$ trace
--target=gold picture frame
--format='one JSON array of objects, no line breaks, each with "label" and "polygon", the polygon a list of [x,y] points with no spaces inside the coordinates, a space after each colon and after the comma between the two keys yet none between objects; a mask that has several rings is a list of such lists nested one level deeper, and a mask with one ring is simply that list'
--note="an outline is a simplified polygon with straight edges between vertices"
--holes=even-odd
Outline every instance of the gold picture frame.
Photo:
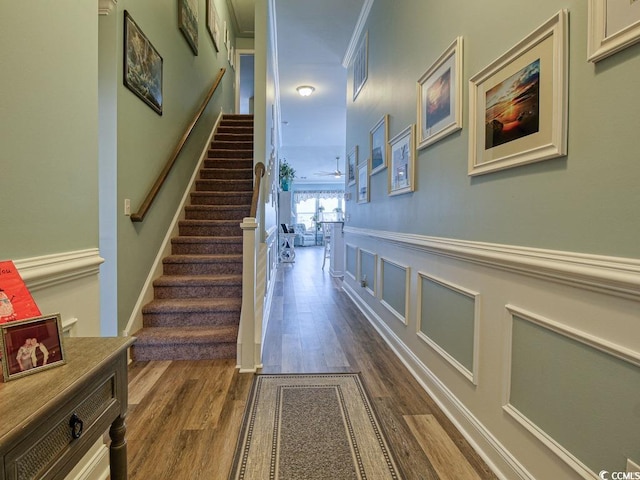
[{"label": "gold picture frame", "polygon": [[568,10],[561,10],[520,42],[469,80],[470,123],[469,144],[469,175],[473,176],[566,155],[567,150],[568,28]]},{"label": "gold picture frame", "polygon": [[388,163],[389,119],[389,115],[385,114],[374,126],[370,131],[370,143],[369,173],[371,176],[375,174],[387,167]]}]

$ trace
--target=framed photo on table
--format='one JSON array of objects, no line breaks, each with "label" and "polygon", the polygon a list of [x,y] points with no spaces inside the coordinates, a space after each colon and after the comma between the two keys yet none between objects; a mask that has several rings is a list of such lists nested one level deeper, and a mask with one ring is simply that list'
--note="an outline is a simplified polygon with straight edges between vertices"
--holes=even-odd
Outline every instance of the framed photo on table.
[{"label": "framed photo on table", "polygon": [[397,135],[390,140],[390,166],[388,170],[388,195],[395,195],[414,191],[415,165],[415,156],[416,152],[415,145],[415,125],[410,125]]},{"label": "framed photo on table", "polygon": [[387,167],[388,157],[389,122],[389,115],[387,114],[382,117],[370,131],[370,156],[369,160],[370,164],[370,176],[382,170]]},{"label": "framed photo on table", "polygon": [[568,13],[563,9],[519,43],[469,80],[470,123],[469,146],[469,175],[477,175],[566,155],[567,147],[567,131]]},{"label": "framed photo on table", "polygon": [[369,162],[364,162],[357,166],[357,203],[365,203],[369,202],[369,179],[368,168]]},{"label": "framed photo on table", "polygon": [[65,364],[62,336],[62,330],[60,314],[53,314],[20,321],[7,323],[0,326],[0,346],[2,353],[2,360],[3,374],[5,381],[11,380],[57,366]]},{"label": "framed photo on table", "polygon": [[462,90],[463,38],[459,36],[429,68],[418,81],[417,97],[418,101],[417,116],[418,148],[423,148],[462,128]]},{"label": "framed photo on table", "polygon": [[588,11],[588,61],[597,62],[634,44],[640,41],[640,0],[629,0],[625,1],[613,0],[589,0]]}]

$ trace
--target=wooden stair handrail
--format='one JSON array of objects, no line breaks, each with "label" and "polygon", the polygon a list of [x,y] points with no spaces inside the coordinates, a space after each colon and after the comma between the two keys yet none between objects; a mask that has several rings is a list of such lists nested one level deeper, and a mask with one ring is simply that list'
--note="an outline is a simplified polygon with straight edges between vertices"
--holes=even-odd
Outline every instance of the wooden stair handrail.
[{"label": "wooden stair handrail", "polygon": [[138,211],[130,216],[131,222],[142,222],[157,195],[167,178],[169,173],[177,159],[199,119],[200,119],[226,71],[226,68],[221,68],[211,88],[207,94],[199,109],[193,119],[188,126],[172,154],[145,198]]},{"label": "wooden stair handrail", "polygon": [[261,184],[261,180],[265,173],[266,168],[263,162],[258,162],[255,167],[254,171],[256,176],[255,179],[253,193],[251,202],[250,217],[256,218],[259,195]]}]

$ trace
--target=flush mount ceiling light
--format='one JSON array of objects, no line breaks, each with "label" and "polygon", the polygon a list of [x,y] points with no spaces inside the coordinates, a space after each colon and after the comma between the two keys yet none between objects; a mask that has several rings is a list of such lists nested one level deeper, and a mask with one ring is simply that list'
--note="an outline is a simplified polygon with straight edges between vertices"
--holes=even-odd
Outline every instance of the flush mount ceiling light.
[{"label": "flush mount ceiling light", "polygon": [[301,96],[306,97],[311,95],[315,90],[314,86],[304,85],[296,88],[297,91]]}]

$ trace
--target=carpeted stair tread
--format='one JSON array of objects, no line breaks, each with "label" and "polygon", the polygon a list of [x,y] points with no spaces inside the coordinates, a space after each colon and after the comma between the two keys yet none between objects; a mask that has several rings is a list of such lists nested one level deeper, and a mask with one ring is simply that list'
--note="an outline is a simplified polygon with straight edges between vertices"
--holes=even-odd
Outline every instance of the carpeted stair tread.
[{"label": "carpeted stair tread", "polygon": [[163,263],[167,264],[172,263],[178,264],[179,263],[202,263],[200,264],[213,263],[242,262],[242,254],[220,254],[198,255],[193,255],[185,254],[183,255],[169,255],[163,259]]},{"label": "carpeted stair tread", "polygon": [[150,345],[165,345],[170,342],[175,345],[186,344],[232,343],[237,341],[238,326],[218,326],[214,327],[192,326],[186,327],[181,327],[179,331],[171,328],[163,327],[148,327],[140,330],[133,335],[137,338],[136,347],[141,344]]},{"label": "carpeted stair tread", "polygon": [[201,244],[205,243],[222,244],[231,244],[239,242],[242,243],[242,236],[178,236],[172,238],[171,241],[173,243],[182,243]]},{"label": "carpeted stair tread", "polygon": [[234,226],[239,225],[242,219],[235,220],[229,219],[222,219],[218,220],[214,219],[203,220],[201,219],[185,219],[179,221],[179,224],[192,225],[222,226],[232,225]]},{"label": "carpeted stair tread", "polygon": [[252,191],[243,190],[237,190],[235,191],[227,191],[223,192],[215,191],[195,191],[190,194],[191,200],[191,205],[227,204],[225,205],[238,204],[245,204],[251,201]]},{"label": "carpeted stair tread", "polygon": [[158,287],[169,286],[190,286],[194,287],[211,285],[215,284],[220,285],[232,285],[241,284],[242,280],[242,275],[224,274],[219,275],[164,275],[160,277],[153,282],[153,285]]},{"label": "carpeted stair tread", "polygon": [[220,312],[240,312],[242,300],[238,298],[187,298],[185,299],[154,299],[143,307],[143,313],[165,313],[169,312],[180,313],[205,313],[213,311]]}]

